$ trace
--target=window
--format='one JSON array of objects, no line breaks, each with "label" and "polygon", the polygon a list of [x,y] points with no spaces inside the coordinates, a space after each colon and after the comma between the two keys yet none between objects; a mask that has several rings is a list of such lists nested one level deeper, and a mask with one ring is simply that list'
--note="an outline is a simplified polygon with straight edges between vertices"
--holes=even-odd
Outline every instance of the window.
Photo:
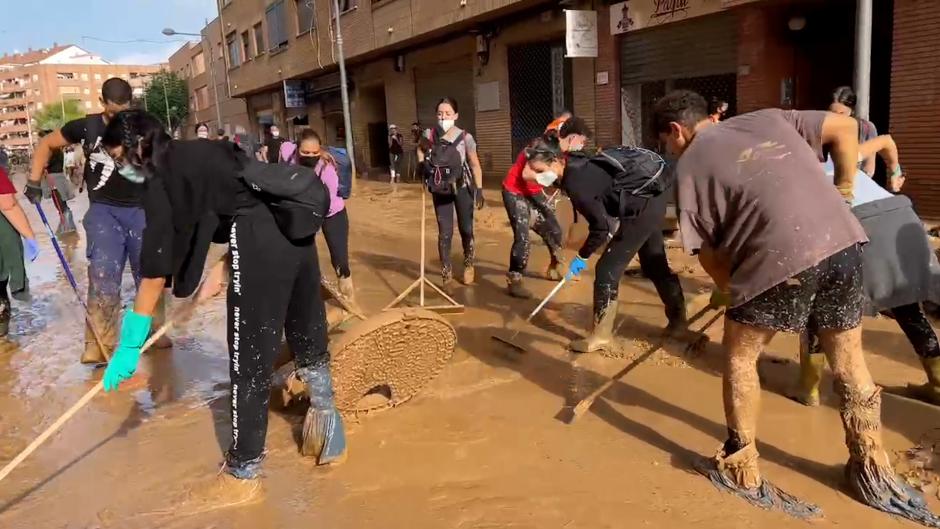
[{"label": "window", "polygon": [[193,70],[196,75],[202,74],[205,70],[205,57],[203,52],[199,52],[193,59]]},{"label": "window", "polygon": [[39,80],[39,78],[38,74],[33,74],[32,77],[32,79],[34,82]]},{"label": "window", "polygon": [[81,92],[80,87],[70,86],[63,86],[59,88],[60,94],[64,95],[69,94],[80,94]]},{"label": "window", "polygon": [[203,86],[195,89],[195,106],[196,110],[206,109],[210,106],[209,101],[209,95],[208,86]]},{"label": "window", "polygon": [[101,74],[97,73],[95,73],[94,76],[94,80],[99,81],[102,79],[102,78]]},{"label": "window", "polygon": [[87,88],[86,87],[83,91],[84,94],[86,95],[90,95],[90,90]]},{"label": "window", "polygon": [[75,78],[75,74],[71,72],[57,72],[56,76],[58,80],[71,80]]},{"label": "window", "polygon": [[236,33],[233,32],[226,36],[226,44],[229,54],[229,68],[234,68],[240,66],[239,53],[239,46],[236,37]]},{"label": "window", "polygon": [[38,102],[36,103],[37,109],[42,110],[43,108],[43,104],[42,102]]},{"label": "window", "polygon": [[314,0],[296,0],[297,24],[297,34],[302,34],[315,29],[315,5]]},{"label": "window", "polygon": [[283,46],[287,46],[288,38],[284,21],[285,17],[284,0],[279,0],[267,8],[266,13],[266,22],[268,30],[268,41],[269,51],[274,51],[279,49]]},{"label": "window", "polygon": [[86,73],[82,73],[81,76],[81,80],[84,81],[88,81],[88,74]]},{"label": "window", "polygon": [[85,101],[85,108],[87,109],[91,109],[92,107],[92,103],[89,101]]},{"label": "window", "polygon": [[253,28],[255,44],[255,56],[262,55],[265,51],[264,37],[262,23],[258,22]]},{"label": "window", "polygon": [[246,61],[252,56],[250,48],[251,44],[251,39],[249,31],[246,31],[241,34],[242,56]]},{"label": "window", "polygon": [[341,14],[354,9],[358,7],[358,0],[339,0],[339,8]]}]

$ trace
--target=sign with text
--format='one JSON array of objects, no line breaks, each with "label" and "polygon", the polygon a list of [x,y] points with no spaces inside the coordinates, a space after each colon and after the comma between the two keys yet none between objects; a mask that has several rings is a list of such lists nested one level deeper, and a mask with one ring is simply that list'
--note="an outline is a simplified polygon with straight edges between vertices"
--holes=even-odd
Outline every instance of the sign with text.
[{"label": "sign with text", "polygon": [[590,10],[565,10],[566,22],[566,58],[598,57],[598,43],[597,12]]},{"label": "sign with text", "polygon": [[718,12],[732,5],[746,2],[751,0],[627,0],[610,6],[610,30],[612,35],[620,34],[688,19]]},{"label": "sign with text", "polygon": [[284,98],[285,108],[304,108],[306,105],[305,90],[305,84],[303,80],[283,80],[284,94]]}]

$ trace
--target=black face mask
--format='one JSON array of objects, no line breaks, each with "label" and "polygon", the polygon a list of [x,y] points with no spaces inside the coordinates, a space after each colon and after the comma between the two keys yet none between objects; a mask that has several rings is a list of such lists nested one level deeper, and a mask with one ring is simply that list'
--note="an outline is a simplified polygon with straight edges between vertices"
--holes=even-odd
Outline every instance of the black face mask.
[{"label": "black face mask", "polygon": [[300,155],[298,158],[298,163],[306,167],[315,168],[320,158],[319,156],[306,156]]}]

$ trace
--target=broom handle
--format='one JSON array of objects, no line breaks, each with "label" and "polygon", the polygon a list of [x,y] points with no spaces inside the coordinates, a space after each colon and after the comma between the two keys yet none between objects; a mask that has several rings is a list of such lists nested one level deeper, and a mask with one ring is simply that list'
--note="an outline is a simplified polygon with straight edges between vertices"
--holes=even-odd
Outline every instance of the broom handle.
[{"label": "broom handle", "polygon": [[[0,482],[50,437],[58,430],[73,416],[86,405],[103,389],[103,381],[99,381],[94,387],[87,392],[70,408],[34,440],[0,471]],[[141,353],[147,350],[173,326],[176,320],[180,320],[189,315],[194,310],[196,306],[204,300],[200,295],[202,289],[201,286],[195,297],[177,317],[166,322],[145,342],[141,349]],[[215,266],[224,265],[223,261]]]},{"label": "broom handle", "polygon": [[567,281],[567,277],[563,277],[550,292],[529,315],[526,320],[527,323],[550,301],[564,285]]}]

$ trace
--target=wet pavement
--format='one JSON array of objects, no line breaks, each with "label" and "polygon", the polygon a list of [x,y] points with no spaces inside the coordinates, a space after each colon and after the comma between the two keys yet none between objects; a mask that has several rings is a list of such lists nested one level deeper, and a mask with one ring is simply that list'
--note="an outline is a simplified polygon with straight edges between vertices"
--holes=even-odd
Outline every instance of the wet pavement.
[{"label": "wet pavement", "polygon": [[[477,285],[457,287],[453,296],[468,307],[465,314],[448,317],[458,331],[458,351],[443,372],[418,397],[398,408],[349,419],[349,461],[337,468],[321,469],[299,456],[296,440],[302,415],[271,411],[264,503],[192,516],[179,516],[177,498],[189,488],[213,478],[228,440],[228,361],[224,337],[224,299],[212,299],[171,333],[175,347],[146,354],[137,377],[115,394],[101,394],[0,484],[0,528],[210,528],[362,527],[545,528],[697,527],[701,528],[804,527],[804,522],[756,509],[717,490],[691,470],[694,458],[713,454],[725,437],[720,380],[720,324],[709,331],[714,341],[692,359],[675,343],[651,357],[600,398],[589,413],[570,426],[563,412],[655,341],[666,320],[651,283],[634,275],[622,282],[617,359],[594,355],[576,357],[564,348],[589,327],[591,277],[565,288],[529,326],[522,320],[538,301],[513,300],[504,293],[511,234],[498,194],[491,191],[486,209],[477,214]],[[0,345],[0,464],[6,463],[98,381],[100,371],[79,364],[83,339],[81,311],[46,234],[40,235],[41,257],[28,267],[33,301],[15,303],[10,338]],[[797,373],[795,337],[777,337],[760,363],[764,392],[758,444],[765,474],[783,489],[821,506],[826,516],[818,524],[859,527],[916,527],[863,507],[843,491],[841,466],[847,456],[834,396],[826,379],[821,408],[807,409],[782,396]],[[352,265],[359,301],[367,313],[376,313],[419,275],[420,191],[416,186],[363,182],[349,202]],[[891,388],[925,379],[910,346],[891,319],[866,320],[865,346],[876,381]],[[902,453],[940,426],[940,409],[886,394],[883,411],[888,449]],[[680,271],[688,300],[710,286],[701,269],[677,251],[669,251],[674,269]],[[538,276],[548,263],[548,253],[536,236],[526,286],[542,297],[554,286]],[[68,259],[85,296],[84,233],[66,242]],[[429,277],[437,282],[436,229],[429,205],[427,248]],[[523,353],[492,340],[491,334],[518,330]],[[72,202],[76,220],[84,214],[84,194]],[[328,270],[328,253],[320,241],[321,269]],[[35,210],[23,201],[35,229],[40,226]],[[125,276],[125,298],[133,298],[132,280]]]}]

